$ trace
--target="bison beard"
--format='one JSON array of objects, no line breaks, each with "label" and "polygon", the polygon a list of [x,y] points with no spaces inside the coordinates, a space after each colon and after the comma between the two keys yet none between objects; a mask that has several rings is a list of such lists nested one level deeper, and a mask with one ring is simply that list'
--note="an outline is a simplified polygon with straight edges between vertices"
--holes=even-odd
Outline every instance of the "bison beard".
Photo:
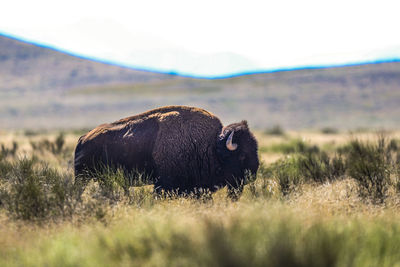
[{"label": "bison beard", "polygon": [[134,170],[151,174],[157,192],[164,190],[185,193],[193,192],[201,188],[213,191],[226,185],[231,192],[236,189],[241,190],[246,177],[246,170],[255,175],[259,165],[256,139],[250,131],[246,121],[236,123],[223,127],[219,119],[211,113],[199,108],[180,106],[170,106],[156,109],[111,123],[101,125],[79,138],[75,153],[75,174],[76,184],[84,186],[100,166],[107,166],[113,169],[120,168],[128,173]]}]

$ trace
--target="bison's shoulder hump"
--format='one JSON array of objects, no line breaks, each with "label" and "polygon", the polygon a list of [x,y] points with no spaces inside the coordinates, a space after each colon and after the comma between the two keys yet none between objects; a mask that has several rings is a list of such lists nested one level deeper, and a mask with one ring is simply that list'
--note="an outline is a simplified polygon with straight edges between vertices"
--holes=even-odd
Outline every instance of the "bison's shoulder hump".
[{"label": "bison's shoulder hump", "polygon": [[110,131],[115,131],[120,130],[125,126],[123,125],[104,124],[100,125],[90,131],[85,135],[81,136],[79,140],[80,143],[84,143],[91,140],[95,139],[95,138],[104,134]]},{"label": "bison's shoulder hump", "polygon": [[167,106],[148,111],[140,114],[129,117],[110,123],[100,125],[95,128],[80,138],[80,143],[85,143],[91,140],[97,139],[97,137],[103,136],[111,131],[112,132],[118,132],[127,128],[131,128],[135,125],[141,125],[145,122],[149,121],[158,122],[158,124],[168,125],[169,127],[176,126],[178,124],[182,124],[191,127],[188,125],[196,125],[202,128],[204,126],[214,128],[218,128],[222,125],[219,119],[211,113],[203,109],[194,107],[182,106]]},{"label": "bison's shoulder hump", "polygon": [[134,121],[142,120],[144,119],[158,117],[162,120],[169,116],[182,116],[187,118],[188,116],[205,117],[205,118],[219,120],[216,116],[209,112],[203,109],[194,107],[184,106],[166,106],[158,108],[136,115],[124,118],[111,124],[115,125],[124,124]]}]

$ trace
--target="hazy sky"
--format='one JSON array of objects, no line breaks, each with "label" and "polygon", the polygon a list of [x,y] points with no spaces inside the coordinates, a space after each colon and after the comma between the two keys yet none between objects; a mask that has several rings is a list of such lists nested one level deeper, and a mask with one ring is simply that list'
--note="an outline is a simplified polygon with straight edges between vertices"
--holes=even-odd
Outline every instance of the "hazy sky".
[{"label": "hazy sky", "polygon": [[152,0],[130,1],[86,1],[82,0],[56,1],[45,0],[25,1],[2,1],[0,13],[0,32],[6,33],[83,55],[117,62],[132,66],[143,67],[168,71],[172,70],[187,74],[200,75],[224,75],[236,72],[282,68],[311,65],[340,64],[396,57],[400,59],[400,1],[357,1],[347,0],[323,1],[319,0],[293,1],[278,0],[272,1],[224,1],[213,0],[191,1],[156,1]]}]

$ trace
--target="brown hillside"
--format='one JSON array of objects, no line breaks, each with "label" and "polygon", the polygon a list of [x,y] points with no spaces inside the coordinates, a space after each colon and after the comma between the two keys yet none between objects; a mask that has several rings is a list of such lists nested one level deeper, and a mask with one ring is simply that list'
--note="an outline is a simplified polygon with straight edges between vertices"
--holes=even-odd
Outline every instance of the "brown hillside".
[{"label": "brown hillside", "polygon": [[167,75],[143,71],[139,71],[101,63],[80,58],[73,56],[51,49],[23,42],[4,36],[0,35],[0,90],[16,90],[20,91],[41,90],[65,90],[70,88],[114,84],[129,84],[143,82],[155,81],[174,78],[174,76]]},{"label": "brown hillside", "polygon": [[212,112],[220,117],[224,123],[247,119],[252,127],[263,129],[276,124],[293,129],[331,127],[345,129],[353,129],[361,127],[374,128],[400,128],[400,62],[383,63],[331,68],[288,71],[247,75],[227,79],[205,80],[134,70],[87,60],[56,51],[0,36],[0,129],[15,128],[89,128],[105,122],[110,122],[160,106],[171,105],[188,105],[201,107]]}]

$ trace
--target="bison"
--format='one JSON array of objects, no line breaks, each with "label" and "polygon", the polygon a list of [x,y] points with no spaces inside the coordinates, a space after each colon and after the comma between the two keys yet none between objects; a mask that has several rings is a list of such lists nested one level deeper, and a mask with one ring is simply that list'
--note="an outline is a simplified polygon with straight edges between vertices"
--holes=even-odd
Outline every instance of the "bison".
[{"label": "bison", "polygon": [[123,169],[127,173],[133,170],[150,174],[153,179],[155,191],[172,191],[180,193],[194,192],[201,188],[212,191],[227,185],[230,194],[238,189],[240,191],[248,174],[255,175],[259,166],[257,142],[254,136],[250,131],[246,121],[231,124],[224,127],[219,119],[211,113],[199,108],[182,106],[168,106],[155,109],[108,124],[102,124],[81,137],[76,147],[74,164],[76,181],[84,185],[99,164],[104,166]]}]

